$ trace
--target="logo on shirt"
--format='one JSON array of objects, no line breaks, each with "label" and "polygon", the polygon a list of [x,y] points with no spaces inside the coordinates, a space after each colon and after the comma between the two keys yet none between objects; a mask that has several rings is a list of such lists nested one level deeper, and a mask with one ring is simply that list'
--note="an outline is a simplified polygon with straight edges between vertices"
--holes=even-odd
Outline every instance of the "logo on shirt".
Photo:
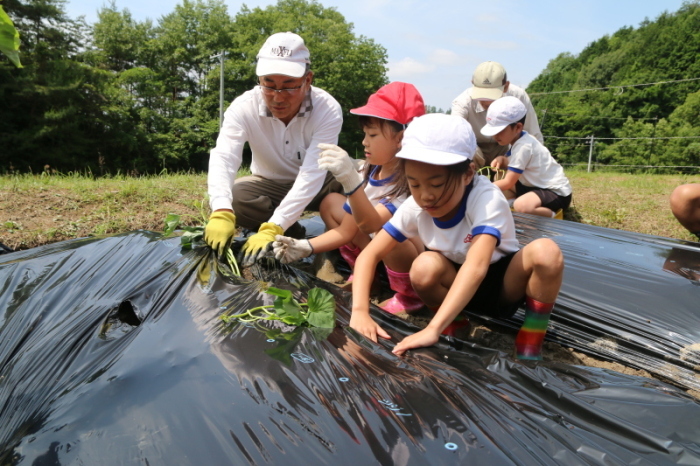
[{"label": "logo on shirt", "polygon": [[470,234],[466,236],[464,240],[464,243],[468,243],[472,242],[473,236],[474,235]]},{"label": "logo on shirt", "polygon": [[280,46],[278,47],[273,47],[271,50],[271,54],[283,58],[290,57],[292,54],[292,50],[284,46]]}]

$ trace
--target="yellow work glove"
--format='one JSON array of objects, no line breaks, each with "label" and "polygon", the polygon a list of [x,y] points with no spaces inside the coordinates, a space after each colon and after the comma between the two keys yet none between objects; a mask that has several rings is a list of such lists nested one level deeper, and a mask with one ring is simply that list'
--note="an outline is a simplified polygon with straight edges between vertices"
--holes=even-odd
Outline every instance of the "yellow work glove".
[{"label": "yellow work glove", "polygon": [[261,224],[257,233],[248,238],[241,251],[243,258],[242,263],[243,267],[250,266],[265,255],[272,247],[272,243],[275,239],[275,235],[282,235],[284,231],[281,226],[269,222]]},{"label": "yellow work glove", "polygon": [[224,255],[235,233],[236,225],[236,219],[234,213],[227,211],[218,211],[212,213],[205,228],[204,239],[207,244],[222,257]]}]

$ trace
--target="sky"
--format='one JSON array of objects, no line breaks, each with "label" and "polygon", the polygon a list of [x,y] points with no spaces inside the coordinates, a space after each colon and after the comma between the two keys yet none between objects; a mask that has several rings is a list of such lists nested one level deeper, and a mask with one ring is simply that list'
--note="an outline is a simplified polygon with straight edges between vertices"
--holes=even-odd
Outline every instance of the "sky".
[{"label": "sky", "polygon": [[[653,21],[664,11],[676,12],[685,0],[578,0],[574,2],[558,0],[481,0],[319,0],[324,7],[333,7],[354,25],[354,34],[372,39],[387,49],[389,81],[402,81],[414,84],[422,94],[426,104],[447,110],[456,96],[469,87],[473,71],[479,63],[490,60],[499,62],[505,67],[510,83],[525,87],[542,72],[550,61],[565,52],[577,55],[590,43],[623,27],[637,27],[646,19]],[[172,12],[179,2],[167,0],[114,0],[118,10],[128,10],[136,21],[150,19],[156,24],[159,18]],[[109,2],[97,0],[67,0],[65,6],[67,15],[74,19],[82,15],[90,24],[96,22],[98,10]],[[225,0],[230,15],[234,17],[244,3],[250,8],[273,6],[277,1],[251,0],[244,2]]]}]

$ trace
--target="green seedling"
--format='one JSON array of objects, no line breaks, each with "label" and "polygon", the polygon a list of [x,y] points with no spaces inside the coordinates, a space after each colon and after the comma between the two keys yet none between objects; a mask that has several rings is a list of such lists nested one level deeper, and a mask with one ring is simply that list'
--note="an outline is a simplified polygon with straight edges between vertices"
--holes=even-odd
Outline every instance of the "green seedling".
[{"label": "green seedling", "polygon": [[[181,242],[181,246],[185,249],[191,249],[197,246],[204,246],[204,232],[207,220],[204,220],[204,224],[199,226],[192,226],[182,225],[180,215],[170,213],[166,216],[165,223],[165,228],[163,236],[167,237],[173,234],[175,230],[180,229],[185,232],[180,236]],[[232,271],[235,276],[240,276],[240,270],[236,259],[230,247],[226,248],[226,260]]]},{"label": "green seedling", "polygon": [[277,296],[273,304],[260,306],[248,310],[242,313],[231,315],[223,315],[219,318],[226,323],[240,322],[247,323],[256,323],[262,320],[278,320],[289,325],[317,328],[331,329],[335,327],[335,302],[331,293],[321,288],[314,288],[309,290],[307,303],[300,303],[293,298],[291,291],[270,287],[265,292]]}]

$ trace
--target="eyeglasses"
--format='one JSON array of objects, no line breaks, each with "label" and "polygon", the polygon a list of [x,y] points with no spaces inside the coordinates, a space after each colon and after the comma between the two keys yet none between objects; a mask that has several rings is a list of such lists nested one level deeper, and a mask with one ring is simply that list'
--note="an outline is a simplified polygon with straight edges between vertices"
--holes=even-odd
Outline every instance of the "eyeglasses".
[{"label": "eyeglasses", "polygon": [[303,84],[297,87],[277,89],[260,84],[259,85],[263,93],[268,96],[272,96],[276,93],[285,96],[289,96],[296,95],[300,89],[305,85]]}]

